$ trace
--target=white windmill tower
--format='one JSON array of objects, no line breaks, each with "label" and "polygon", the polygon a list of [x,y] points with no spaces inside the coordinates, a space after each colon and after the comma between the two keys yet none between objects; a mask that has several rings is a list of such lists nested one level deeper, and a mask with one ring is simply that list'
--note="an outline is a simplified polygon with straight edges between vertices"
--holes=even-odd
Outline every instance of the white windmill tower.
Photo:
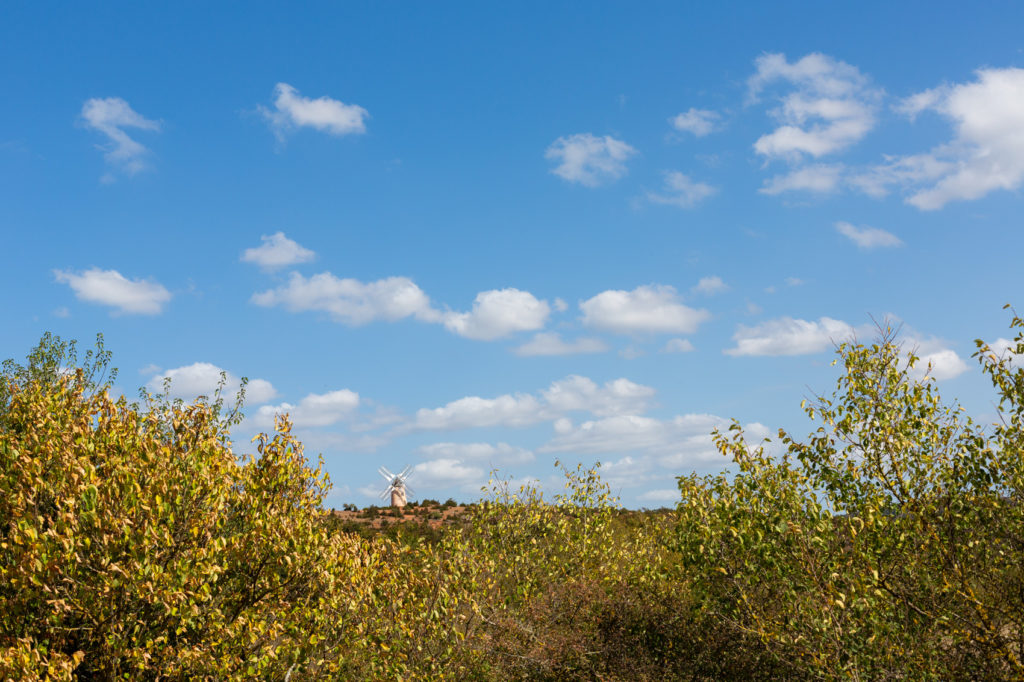
[{"label": "white windmill tower", "polygon": [[411,476],[412,470],[411,466],[407,466],[397,475],[392,473],[386,468],[382,466],[377,470],[388,483],[386,487],[380,495],[381,499],[385,499],[390,494],[390,507],[403,508],[407,503],[407,494],[412,492],[405,481]]}]

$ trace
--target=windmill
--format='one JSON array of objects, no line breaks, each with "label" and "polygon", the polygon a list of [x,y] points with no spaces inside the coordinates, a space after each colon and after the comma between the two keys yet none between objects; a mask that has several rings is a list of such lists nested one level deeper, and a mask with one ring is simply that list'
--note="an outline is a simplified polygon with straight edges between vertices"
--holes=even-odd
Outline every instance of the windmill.
[{"label": "windmill", "polygon": [[408,465],[397,475],[392,473],[386,468],[382,466],[377,470],[388,483],[386,487],[380,495],[381,499],[385,499],[390,494],[390,506],[397,508],[403,508],[407,502],[407,493],[412,492],[406,483],[412,472],[412,468]]}]

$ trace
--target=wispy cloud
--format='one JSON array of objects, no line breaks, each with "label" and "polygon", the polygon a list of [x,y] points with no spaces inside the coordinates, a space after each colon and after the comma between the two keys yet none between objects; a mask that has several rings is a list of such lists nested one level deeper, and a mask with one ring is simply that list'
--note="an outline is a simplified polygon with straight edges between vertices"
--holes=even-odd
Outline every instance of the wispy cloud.
[{"label": "wispy cloud", "polygon": [[868,227],[859,228],[847,222],[840,221],[835,224],[835,229],[841,234],[852,241],[861,249],[889,248],[902,246],[904,242],[891,233],[881,229]]},{"label": "wispy cloud", "polygon": [[[159,131],[161,126],[159,121],[147,119],[132,109],[128,102],[121,98],[91,98],[84,103],[81,113],[85,126],[101,133],[107,137],[108,143],[98,147],[104,151],[105,159],[112,169],[128,175],[133,175],[147,167],[145,159],[149,152],[147,148],[128,135],[125,129],[134,129],[146,131]],[[113,173],[106,173],[102,178],[106,183],[114,180]]]},{"label": "wispy cloud", "polygon": [[910,192],[906,202],[922,210],[937,210],[952,201],[974,200],[1000,189],[1015,190],[1024,183],[1024,78],[1024,68],[980,69],[975,81],[928,90],[905,99],[897,108],[912,118],[930,109],[948,120],[956,130],[953,139],[924,154],[890,157],[885,161],[850,180],[869,195],[883,196],[894,186]]},{"label": "wispy cloud", "polygon": [[560,356],[567,355],[604,352],[608,349],[607,345],[599,339],[582,337],[567,343],[557,332],[543,332],[537,334],[529,341],[513,349],[516,354],[522,356]]},{"label": "wispy cloud", "polygon": [[598,137],[587,132],[559,138],[548,147],[544,157],[559,163],[551,172],[570,182],[575,182],[591,188],[616,180],[627,173],[625,161],[637,153],[635,149],[626,143],[610,136]]},{"label": "wispy cloud", "polygon": [[691,208],[705,199],[716,193],[717,189],[709,184],[692,180],[689,176],[678,171],[670,171],[665,174],[664,181],[664,189],[660,192],[648,192],[646,196],[649,201],[660,204],[672,205],[682,208]]},{"label": "wispy cloud", "polygon": [[703,109],[692,108],[669,119],[670,124],[677,131],[690,133],[697,137],[707,136],[718,128],[721,117],[717,112]]}]

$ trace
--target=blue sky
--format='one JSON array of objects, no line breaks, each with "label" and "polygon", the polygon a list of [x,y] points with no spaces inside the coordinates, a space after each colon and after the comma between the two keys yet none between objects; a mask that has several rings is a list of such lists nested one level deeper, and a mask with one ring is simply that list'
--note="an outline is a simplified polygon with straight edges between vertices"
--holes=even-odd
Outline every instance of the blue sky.
[{"label": "blue sky", "polygon": [[554,480],[553,462],[602,461],[606,477],[629,507],[673,504],[677,475],[722,468],[708,433],[734,417],[760,436],[782,427],[807,433],[799,401],[834,386],[833,341],[872,337],[872,319],[898,319],[906,342],[929,360],[941,391],[984,418],[993,418],[992,396],[971,357],[976,337],[994,343],[1009,336],[1005,303],[1021,304],[1021,186],[1024,182],[1024,9],[1014,3],[762,3],[718,3],[692,8],[679,3],[343,4],[137,3],[6,3],[0,13],[0,52],[5,104],[0,110],[0,219],[4,248],[0,357],[22,357],[46,330],[87,343],[102,331],[121,371],[117,388],[130,395],[171,375],[173,390],[186,398],[209,390],[221,370],[252,380],[240,444],[288,410],[310,455],[322,454],[336,487],[330,503],[371,503],[382,485],[375,468],[413,466],[413,497],[474,499],[492,467],[515,479]]}]

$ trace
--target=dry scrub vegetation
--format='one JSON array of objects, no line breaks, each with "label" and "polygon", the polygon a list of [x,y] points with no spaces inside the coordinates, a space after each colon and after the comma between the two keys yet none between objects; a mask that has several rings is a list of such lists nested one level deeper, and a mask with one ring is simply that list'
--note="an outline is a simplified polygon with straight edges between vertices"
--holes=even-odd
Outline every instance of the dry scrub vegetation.
[{"label": "dry scrub vegetation", "polygon": [[[285,421],[259,440],[255,456],[237,459],[227,434],[239,416],[216,399],[188,405],[148,395],[137,405],[107,395],[109,356],[101,346],[77,363],[73,345],[47,336],[24,365],[6,362],[0,382],[0,679],[267,680],[373,679],[548,680],[1004,679],[1024,677],[1024,460],[1024,371],[980,342],[977,357],[998,393],[999,422],[984,429],[938,397],[932,382],[912,380],[904,350],[886,333],[875,345],[843,345],[838,390],[805,409],[821,426],[804,441],[782,432],[776,455],[745,439],[739,425],[715,438],[720,450],[736,463],[729,474],[679,477],[680,503],[672,514],[623,514],[594,469],[567,469],[565,493],[547,500],[534,488],[510,489],[499,480],[466,520],[425,538],[346,532],[322,506],[329,483],[321,467],[310,464]],[[1013,350],[1024,357],[1024,333],[1018,333]]]}]

